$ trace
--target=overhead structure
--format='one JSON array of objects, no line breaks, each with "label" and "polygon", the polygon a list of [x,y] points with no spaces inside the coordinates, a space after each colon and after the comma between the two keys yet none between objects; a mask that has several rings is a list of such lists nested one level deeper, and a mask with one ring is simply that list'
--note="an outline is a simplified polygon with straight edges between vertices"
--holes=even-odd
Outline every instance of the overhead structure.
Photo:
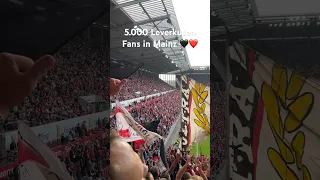
[{"label": "overhead structure", "polygon": [[[276,16],[259,16],[254,18],[253,23],[254,21],[254,26],[250,28],[240,30],[233,33],[234,36],[244,41],[267,40],[274,40],[297,39],[320,39],[320,13],[318,14],[298,15]],[[222,34],[214,37],[214,41],[225,41],[226,37],[226,34]]]},{"label": "overhead structure", "polygon": [[230,32],[232,32],[253,27],[253,19],[255,14],[256,14],[254,2],[250,2],[250,0],[211,0],[210,6],[211,5],[210,11],[211,9],[211,19],[210,17],[211,25],[211,36],[214,36],[227,33],[226,32],[225,27],[227,27]]},{"label": "overhead structure", "polygon": [[[110,55],[112,58],[122,60],[146,64],[143,68],[152,72],[159,73],[165,73],[179,69],[186,70],[190,68],[190,65],[187,53],[183,47],[182,49],[179,40],[183,38],[179,35],[159,35],[151,34],[151,32],[162,31],[171,31],[173,30],[178,31],[180,30],[173,6],[172,1],[168,0],[112,0],[110,8]],[[124,39],[128,42],[140,42],[140,47],[127,47],[124,44]],[[125,35],[125,31],[132,32],[142,31],[149,33],[146,36],[142,35]],[[170,43],[169,47],[161,47],[155,48],[153,42]],[[144,42],[149,42],[151,46],[149,47],[144,47]],[[96,22],[102,25],[106,22]]]},{"label": "overhead structure", "polygon": [[[320,13],[281,15],[265,15],[261,16],[256,3],[255,0],[211,0],[211,36],[214,41],[225,41],[227,37],[225,27],[237,38],[244,40],[267,40],[291,38],[300,38],[307,37],[314,38],[320,36]],[[261,3],[259,9],[262,10]],[[283,13],[285,13],[284,9]]]}]

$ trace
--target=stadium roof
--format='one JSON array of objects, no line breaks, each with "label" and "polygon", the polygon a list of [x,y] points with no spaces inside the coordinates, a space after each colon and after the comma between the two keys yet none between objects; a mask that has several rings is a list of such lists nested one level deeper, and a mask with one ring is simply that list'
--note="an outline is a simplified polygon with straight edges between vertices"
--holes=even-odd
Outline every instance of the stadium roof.
[{"label": "stadium roof", "polygon": [[[233,36],[240,39],[244,41],[255,40],[265,40],[288,39],[295,39],[316,38],[320,38],[320,14],[311,14],[309,15],[301,15],[279,16],[271,16],[257,17],[253,18],[254,26],[249,28],[236,31],[232,32]],[[214,39],[217,41],[226,39],[226,34],[215,35]]]},{"label": "stadium roof", "polygon": [[[145,63],[144,69],[157,73],[164,73],[176,70],[179,68],[183,70],[189,69],[190,65],[186,51],[180,45],[179,41],[182,37],[174,35],[151,35],[150,30],[157,31],[170,30],[173,28],[179,31],[179,27],[171,0],[115,0],[111,2],[110,25],[110,56],[113,58],[118,60],[133,61],[137,63]],[[123,40],[127,40],[129,42],[151,42],[151,47],[147,47],[133,48],[123,47]],[[138,29],[136,28],[148,30],[148,36],[125,36],[125,29]],[[153,41],[159,41],[163,42],[167,41],[174,42],[180,47],[161,48],[158,49],[153,47]],[[106,22],[97,21],[97,24],[105,25]]]},{"label": "stadium roof", "polygon": [[211,27],[211,36],[214,36],[226,33],[225,28],[225,26],[228,27],[229,31],[235,31],[248,28],[253,27],[253,19],[255,12],[253,6],[254,8],[254,3],[249,0],[211,0],[211,9],[210,7],[211,13],[210,25]]},{"label": "stadium roof", "polygon": [[235,37],[250,40],[260,40],[267,39],[271,40],[275,38],[286,38],[309,37],[315,37],[320,36],[320,14],[306,14],[294,15],[260,16],[255,2],[257,0],[211,0],[211,36],[216,40],[226,40],[226,34],[225,25]]}]

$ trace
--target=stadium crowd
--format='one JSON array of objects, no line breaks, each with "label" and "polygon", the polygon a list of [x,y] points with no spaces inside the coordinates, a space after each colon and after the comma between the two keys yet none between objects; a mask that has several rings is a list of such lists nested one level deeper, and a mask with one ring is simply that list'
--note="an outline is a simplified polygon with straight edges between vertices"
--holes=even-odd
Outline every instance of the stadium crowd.
[{"label": "stadium crowd", "polygon": [[168,91],[174,89],[166,83],[158,78],[152,78],[145,75],[135,74],[128,78],[128,79],[127,83],[123,86],[121,91],[119,92],[118,99],[120,101],[137,98],[140,97],[157,93],[162,92]]},{"label": "stadium crowd", "polygon": [[225,159],[226,137],[226,123],[225,119],[226,115],[225,113],[226,103],[226,98],[224,88],[222,84],[215,83],[215,85],[211,85],[211,87],[215,87],[216,88],[211,88],[211,104],[210,108],[211,114],[211,123],[215,125],[213,126],[212,127],[211,132],[212,136],[210,146],[211,144],[211,159],[212,167],[211,165],[213,175],[220,172],[219,171],[221,166],[224,162],[222,161]]},{"label": "stadium crowd", "polygon": [[[209,158],[202,156],[194,157],[190,156],[188,152],[179,152],[173,149],[169,149],[166,155],[167,155],[168,169],[163,169],[162,161],[161,161],[156,152],[152,151],[150,152],[149,148],[142,146],[137,151],[133,151],[133,148],[127,143],[121,140],[116,131],[112,131],[111,134],[110,147],[111,145],[110,154],[111,158],[109,172],[109,176],[111,180],[115,179],[119,180],[125,179],[130,176],[133,179],[141,179],[141,177],[145,177],[145,179],[151,179],[168,180],[172,179],[179,180],[205,180],[210,179],[210,171]],[[159,149],[158,145],[154,144],[156,145],[150,149]],[[123,168],[118,169],[119,165]],[[132,162],[130,163],[124,163],[126,162]]]},{"label": "stadium crowd", "polygon": [[[110,159],[109,154],[109,140],[108,142],[109,128],[108,124],[109,122],[109,118],[97,119],[96,125],[94,129],[88,129],[85,124],[86,120],[82,125],[78,124],[74,127],[70,128],[69,132],[61,134],[61,137],[55,140],[48,141],[47,144],[65,165],[70,174],[77,180],[106,179],[102,177],[107,177],[107,169]],[[17,159],[18,151],[17,146],[15,141],[12,141],[10,145],[10,150],[7,151],[7,163],[11,164],[11,163],[15,164]],[[8,175],[7,179],[18,179],[15,177],[19,174],[13,174],[14,170],[12,173]]]},{"label": "stadium crowd", "polygon": [[[96,95],[101,95],[108,103],[109,99],[109,88],[107,76],[109,69],[106,52],[101,49],[94,48],[90,43],[79,38],[76,38],[64,46],[54,55],[56,62],[55,67],[38,83],[37,87],[31,95],[25,98],[23,102],[11,110],[10,114],[6,117],[5,122],[7,125],[7,130],[13,130],[17,128],[15,124],[16,120],[24,120],[30,127],[41,125],[85,115],[93,113],[91,108],[79,106],[78,99],[81,96]],[[135,74],[129,78],[119,94],[119,100],[122,101],[161,92],[172,90],[173,88],[158,78],[151,78],[145,75],[141,75]]]},{"label": "stadium crowd", "polygon": [[107,169],[109,162],[108,142],[107,139],[109,137],[105,137],[96,140],[92,139],[88,141],[82,142],[78,142],[68,147],[64,148],[61,154],[60,159],[66,167],[71,176],[75,178],[75,180],[101,180],[106,179],[107,175]]},{"label": "stadium crowd", "polygon": [[[9,66],[0,67],[0,73],[6,72],[2,77],[8,77],[8,80],[0,78],[0,83],[5,85],[7,88],[15,91],[0,90],[1,108],[1,117],[7,117],[6,107],[10,111],[7,120],[23,119],[29,121],[29,125],[33,126],[71,118],[77,116],[81,116],[92,112],[88,109],[80,107],[77,102],[77,97],[92,94],[100,95],[105,97],[108,93],[108,84],[106,79],[101,78],[105,69],[98,69],[103,67],[100,62],[98,68],[96,62],[102,58],[98,55],[94,56],[95,52],[82,42],[75,40],[64,47],[55,55],[56,60],[50,56],[45,56],[32,65],[27,70],[20,67],[19,61],[30,61],[26,58],[8,54],[0,54],[0,61],[14,61],[18,68],[13,69]],[[100,139],[96,137],[92,138],[93,134],[88,132],[87,127],[78,124],[71,132],[62,136],[64,138],[47,144],[52,147],[62,144],[69,150],[64,149],[60,156],[59,155],[69,173],[76,179],[104,179],[101,177],[108,177],[119,180],[129,177],[132,179],[141,179],[144,177],[149,177],[146,179],[170,179],[170,175],[174,179],[178,180],[183,179],[208,179],[209,165],[202,167],[203,164],[207,164],[208,159],[201,156],[197,158],[188,155],[188,152],[177,153],[176,151],[170,151],[168,158],[170,169],[163,172],[159,170],[160,166],[157,159],[150,160],[159,148],[156,144],[154,147],[154,151],[148,152],[142,148],[138,151],[138,155],[128,143],[122,141],[117,134],[111,133],[113,137]],[[173,92],[136,103],[130,107],[132,113],[139,122],[154,121],[159,120],[158,133],[166,137],[170,128],[180,111],[180,91],[173,91]],[[170,90],[167,85],[152,85],[151,89],[157,89],[157,91],[162,91]],[[23,76],[7,76],[8,73],[15,74],[23,72],[29,72]],[[143,151],[149,154],[149,158],[142,158]],[[121,90],[118,88],[117,92],[110,92],[110,94],[116,94]],[[132,91],[127,89],[127,93],[135,93],[135,90]],[[141,92],[148,94],[156,90]],[[110,149],[110,157],[108,157],[107,149]],[[81,66],[88,66],[85,71]],[[109,126],[107,122],[105,124],[104,129]],[[89,141],[83,141],[84,138],[89,138]],[[9,69],[1,72],[1,68]],[[146,159],[149,167],[144,164]],[[119,86],[119,82],[112,85]],[[28,79],[22,79],[25,75]],[[77,68],[82,69],[77,72]],[[122,166],[119,170],[118,165]],[[16,82],[25,82],[20,84]],[[107,146],[110,141],[110,147]],[[75,79],[68,78],[69,76]],[[74,64],[81,64],[78,66]],[[56,64],[55,68],[52,67]]]},{"label": "stadium crowd", "polygon": [[157,133],[165,137],[167,136],[173,123],[174,123],[178,116],[181,110],[180,108],[181,98],[180,91],[173,91],[168,93],[157,96],[153,96],[153,97],[149,99],[145,99],[138,103],[136,102],[130,107],[129,112],[131,112],[135,120],[141,124],[145,124],[154,121],[160,121],[157,128]]},{"label": "stadium crowd", "polygon": [[75,38],[63,47],[54,55],[55,61],[55,67],[44,76],[30,96],[26,97],[20,104],[12,109],[6,120],[9,125],[12,122],[18,120],[26,120],[29,126],[35,126],[72,118],[92,113],[91,109],[79,106],[78,99],[81,96],[96,95],[102,95],[108,102],[109,96],[109,88],[107,76],[109,69],[106,53],[101,50],[92,47],[90,43],[79,38]]},{"label": "stadium crowd", "polygon": [[165,94],[151,100],[152,101],[143,102],[137,106],[137,104],[133,110],[134,115],[138,121],[142,124],[147,123],[149,119],[149,121],[156,121],[154,120],[160,121],[159,126],[158,124],[157,132],[164,137],[167,137],[168,134],[173,123],[174,123],[178,116],[180,111],[179,105],[180,101],[180,93],[179,91],[175,91],[167,94]]}]

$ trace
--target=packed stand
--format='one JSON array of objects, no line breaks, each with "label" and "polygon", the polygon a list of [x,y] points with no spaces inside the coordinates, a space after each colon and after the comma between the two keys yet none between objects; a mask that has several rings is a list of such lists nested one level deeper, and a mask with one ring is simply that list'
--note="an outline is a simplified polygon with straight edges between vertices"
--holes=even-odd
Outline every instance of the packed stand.
[{"label": "packed stand", "polygon": [[53,148],[54,148],[61,145],[69,144],[78,140],[81,139],[92,136],[93,134],[97,134],[101,132],[109,132],[109,125],[108,127],[109,118],[105,118],[101,119],[98,119],[96,126],[96,128],[94,129],[89,130],[86,126],[86,121],[82,121],[84,122],[81,124],[79,123],[74,127],[69,130],[69,132],[64,132],[62,133],[60,138],[47,142],[48,147]]},{"label": "packed stand", "polygon": [[199,155],[198,157],[194,157],[190,156],[188,151],[184,152],[179,151],[176,147],[173,146],[168,148],[166,154],[166,161],[168,166],[167,171],[161,172],[163,166],[160,162],[159,151],[159,144],[155,144],[148,148],[142,147],[136,152],[142,156],[143,161],[148,167],[149,171],[154,179],[165,179],[189,180],[191,176],[196,176],[201,179],[210,179],[210,158],[205,156]]},{"label": "packed stand", "polygon": [[141,75],[136,73],[129,78],[128,77],[128,82],[123,86],[118,96],[118,100],[121,101],[137,98],[157,93],[173,90],[173,87],[172,87],[163,81],[158,78],[153,78],[146,75]]},{"label": "packed stand", "polygon": [[[179,164],[172,170],[174,171],[170,174],[171,178],[171,179],[175,179],[181,167],[182,167],[186,164],[186,160],[190,157],[189,152],[190,151],[182,152],[177,148],[178,147],[172,146],[168,148],[167,153],[167,161],[170,167],[176,163]],[[185,174],[196,175],[201,177],[201,171],[200,173],[201,169],[205,175],[209,180],[210,178],[210,157],[209,157],[202,155],[198,155],[197,157],[193,157],[191,161]],[[183,177],[182,179],[188,179]],[[185,175],[183,176],[187,176],[189,175]]]},{"label": "packed stand", "polygon": [[109,162],[109,158],[108,145],[107,137],[99,139],[84,142],[75,144],[71,147],[64,149],[61,156],[59,156],[60,159],[66,167],[71,176],[76,180],[105,180],[107,176],[107,169]]},{"label": "packed stand", "polygon": [[[136,102],[127,108],[135,120],[141,124],[145,124],[154,121],[160,121],[156,132],[164,137],[167,137],[171,127],[178,117],[178,116],[181,111],[180,106],[181,108],[181,96],[180,91],[173,91],[168,93],[157,96],[154,96],[146,100],[146,98],[138,103]],[[110,128],[115,128],[115,116],[113,116],[113,120]]]},{"label": "packed stand", "polygon": [[78,38],[76,38],[60,49],[54,56],[56,60],[56,65],[40,82],[37,87],[30,96],[26,97],[24,101],[13,109],[6,120],[10,130],[16,129],[16,124],[9,123],[18,120],[23,120],[27,121],[29,126],[36,126],[85,115],[92,113],[92,110],[86,107],[81,107],[78,103],[78,96],[99,95],[103,96],[106,101],[109,102],[109,85],[107,77],[109,66],[108,55],[105,49],[93,48],[90,43]]},{"label": "packed stand", "polygon": [[211,160],[212,166],[211,166],[213,175],[220,172],[218,172],[221,166],[224,162],[225,157],[226,139],[227,133],[226,128],[226,122],[225,118],[226,116],[225,112],[226,106],[226,97],[225,92],[223,86],[223,84],[215,83],[211,86],[211,110],[211,123],[215,125],[213,127],[212,125],[211,134],[212,134],[211,139]]},{"label": "packed stand", "polygon": [[[210,168],[209,157],[200,156],[198,157],[191,157],[188,152],[177,153],[179,151],[171,147],[166,153],[166,160],[168,166],[166,171],[162,171],[163,165],[161,162],[160,143],[159,141],[148,147],[137,142],[129,143],[131,145],[130,149],[134,149],[139,156],[143,164],[148,167],[148,179],[154,178],[155,179],[164,179],[189,180],[192,176],[197,179],[202,180],[210,179]],[[174,91],[159,96],[155,96],[149,99],[145,99],[138,103],[136,102],[130,106],[126,107],[131,114],[138,123],[143,124],[155,121],[160,120],[157,131],[157,133],[165,137],[168,135],[172,124],[175,121],[181,110],[181,96],[180,91]],[[113,113],[111,123],[111,129],[116,129],[115,118]],[[123,179],[117,175],[115,179]],[[119,148],[116,148],[115,152],[119,152]],[[112,180],[114,176],[110,175]],[[140,168],[136,167],[137,171]],[[121,155],[116,157],[122,157]],[[114,145],[110,148],[115,147]],[[116,131],[112,133],[117,133]]]},{"label": "packed stand", "polygon": [[[48,147],[52,149],[65,164],[67,168],[71,175],[77,180],[103,179],[102,176],[106,177],[107,170],[107,166],[110,158],[109,155],[109,146],[108,135],[110,131],[109,126],[109,118],[103,118],[97,120],[96,124],[96,128],[92,129],[88,129],[86,125],[86,120],[81,124],[78,123],[77,125],[69,130],[69,133],[63,133],[60,138],[47,142]],[[7,156],[6,160],[7,164],[14,163],[17,159],[17,145],[14,141],[10,144],[10,148],[7,152]],[[17,174],[9,174],[7,179],[15,179]],[[42,139],[40,133],[38,136]],[[95,170],[92,170],[93,166]]]},{"label": "packed stand", "polygon": [[[110,164],[109,173],[110,180],[126,180],[129,176],[132,179],[147,179],[168,180],[172,179],[177,180],[206,180],[210,179],[210,168],[209,157],[200,156],[196,157],[190,156],[188,151],[182,152],[170,147],[166,153],[165,162],[167,162],[167,166],[164,165],[161,155],[157,152],[159,148],[159,144],[155,143],[150,147],[145,147],[145,145],[141,145],[136,151],[133,151],[133,148],[127,143],[121,140],[118,135],[112,135],[118,132],[112,132],[110,136],[117,137],[111,139],[111,160]],[[129,159],[131,160],[127,162],[122,162]],[[122,165],[119,170],[119,165]]]}]

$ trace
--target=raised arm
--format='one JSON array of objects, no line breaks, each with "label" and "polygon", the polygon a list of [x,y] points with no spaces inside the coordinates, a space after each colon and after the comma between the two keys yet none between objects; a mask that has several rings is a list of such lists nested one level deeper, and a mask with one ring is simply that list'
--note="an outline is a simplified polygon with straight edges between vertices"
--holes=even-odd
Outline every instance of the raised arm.
[{"label": "raised arm", "polygon": [[190,163],[193,157],[191,155],[187,160],[186,164],[179,170],[176,176],[176,180],[181,180],[183,176],[183,175],[187,170],[190,165]]}]

